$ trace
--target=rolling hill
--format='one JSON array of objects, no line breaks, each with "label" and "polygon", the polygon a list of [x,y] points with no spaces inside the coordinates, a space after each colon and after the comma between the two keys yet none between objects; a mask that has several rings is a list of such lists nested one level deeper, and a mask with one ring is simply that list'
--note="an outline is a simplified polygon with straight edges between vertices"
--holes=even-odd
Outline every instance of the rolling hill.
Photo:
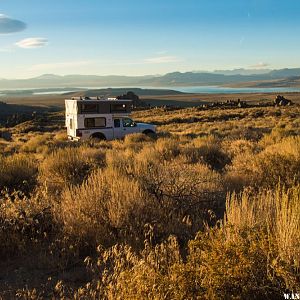
[{"label": "rolling hill", "polygon": [[[26,89],[49,88],[72,88],[76,87],[87,88],[136,86],[145,87],[159,87],[190,86],[213,85],[233,85],[238,83],[259,82],[263,83],[267,82],[269,86],[277,86],[276,80],[281,80],[293,78],[300,76],[300,68],[292,68],[294,69],[266,70],[248,70],[242,69],[225,71],[205,72],[174,72],[158,76],[151,75],[143,76],[122,76],[112,75],[108,76],[88,75],[68,75],[62,76],[51,74],[45,74],[34,78],[24,79],[0,79],[0,89]],[[292,80],[290,84],[296,84]]]}]

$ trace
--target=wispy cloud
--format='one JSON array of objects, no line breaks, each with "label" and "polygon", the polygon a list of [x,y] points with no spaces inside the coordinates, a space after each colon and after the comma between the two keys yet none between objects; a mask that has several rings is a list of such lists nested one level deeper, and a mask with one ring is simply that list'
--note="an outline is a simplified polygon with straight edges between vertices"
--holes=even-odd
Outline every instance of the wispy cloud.
[{"label": "wispy cloud", "polygon": [[25,23],[19,20],[16,20],[9,17],[3,14],[0,14],[0,34],[7,34],[21,31],[25,29],[27,27]]},{"label": "wispy cloud", "polygon": [[48,39],[44,38],[26,38],[16,43],[17,46],[21,48],[38,48],[46,46],[48,43]]},{"label": "wispy cloud", "polygon": [[162,51],[158,51],[154,54],[162,56],[163,55],[165,55],[169,52],[165,50],[160,50]]},{"label": "wispy cloud", "polygon": [[170,63],[182,61],[177,57],[175,56],[159,56],[157,57],[149,58],[145,59],[146,64],[147,63],[158,64]]},{"label": "wispy cloud", "polygon": [[0,52],[14,52],[14,49],[11,45],[10,47],[6,47],[0,48]]},{"label": "wispy cloud", "polygon": [[52,63],[38,64],[34,65],[29,68],[30,71],[48,71],[73,67],[85,66],[94,64],[94,61],[71,61],[67,62],[62,62]]},{"label": "wispy cloud", "polygon": [[250,68],[255,69],[257,69],[266,68],[270,66],[268,63],[262,62],[260,62],[254,65],[250,66]]}]

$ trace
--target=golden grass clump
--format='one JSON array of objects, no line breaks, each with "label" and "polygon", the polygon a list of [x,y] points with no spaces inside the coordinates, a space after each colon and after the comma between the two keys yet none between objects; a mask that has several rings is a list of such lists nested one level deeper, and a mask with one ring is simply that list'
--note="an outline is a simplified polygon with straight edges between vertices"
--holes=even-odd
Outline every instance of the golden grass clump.
[{"label": "golden grass clump", "polygon": [[174,158],[180,154],[180,149],[178,141],[174,140],[176,139],[171,139],[161,138],[163,139],[158,139],[153,150],[154,151],[158,152],[163,160],[170,160]]},{"label": "golden grass clump", "polygon": [[45,158],[41,165],[41,171],[42,177],[46,182],[62,184],[80,184],[95,168],[103,166],[105,157],[102,151],[96,149],[85,147],[67,147],[69,148],[58,149],[54,151]]},{"label": "golden grass clump", "polygon": [[126,230],[133,226],[138,230],[134,223],[139,221],[135,217],[139,216],[139,208],[144,205],[146,201],[143,197],[143,194],[137,183],[123,176],[112,169],[106,170],[99,170],[93,173],[86,182],[84,182],[81,186],[68,188],[63,192],[60,205],[57,212],[59,220],[63,223],[65,233],[75,237],[82,241],[87,242],[95,247],[97,244],[112,245],[117,239],[121,237],[121,232],[123,229],[126,236]]},{"label": "golden grass clump", "polygon": [[6,193],[0,194],[0,254],[2,258],[12,257],[33,251],[34,247],[40,248],[42,242],[49,242],[48,238],[52,233],[55,226],[53,221],[49,203],[41,199],[43,199],[42,195],[37,194],[29,199],[19,195],[19,194],[15,192],[10,195]]},{"label": "golden grass clump", "polygon": [[127,135],[124,140],[125,142],[125,144],[133,144],[137,143],[150,142],[154,140],[146,134],[139,133],[135,133],[133,134]]},{"label": "golden grass clump", "polygon": [[37,163],[32,158],[22,154],[16,154],[6,157],[0,155],[0,191],[6,189],[10,191],[21,191],[25,193],[29,192],[33,189],[35,185],[38,172]]},{"label": "golden grass clump", "polygon": [[44,135],[35,135],[30,138],[26,143],[21,146],[20,150],[24,152],[41,153],[46,153],[48,150],[48,144],[51,137],[51,136],[47,134],[42,134]]},{"label": "golden grass clump", "polygon": [[226,140],[222,143],[222,147],[231,159],[232,158],[240,154],[246,155],[249,154],[253,154],[257,152],[258,152],[259,149],[256,143],[252,141],[241,139],[237,139],[239,140],[229,140],[231,141]]},{"label": "golden grass clump", "polygon": [[184,156],[189,163],[195,163],[200,162],[207,165],[212,169],[218,171],[222,171],[227,164],[230,163],[230,159],[228,155],[223,151],[221,143],[213,136],[207,136],[209,137],[195,138],[191,142],[186,144],[181,151]]},{"label": "golden grass clump", "polygon": [[[275,190],[261,191],[258,195],[252,196],[248,193],[244,192],[240,195],[233,194],[227,201],[225,224],[231,226],[237,231],[249,228],[257,228],[268,234],[278,249],[281,260],[286,261],[291,267],[300,268],[300,220],[299,216],[300,212],[300,186],[298,185],[288,189],[278,186]],[[234,235],[230,236],[234,239]]]},{"label": "golden grass clump", "polygon": [[257,154],[249,152],[246,152],[238,154],[233,158],[232,163],[228,168],[228,172],[226,176],[227,184],[233,189],[237,189],[238,190],[245,186],[266,187],[272,187],[276,186],[279,180],[289,186],[300,182],[300,154],[299,137],[288,137],[275,144],[268,146],[263,150]]}]

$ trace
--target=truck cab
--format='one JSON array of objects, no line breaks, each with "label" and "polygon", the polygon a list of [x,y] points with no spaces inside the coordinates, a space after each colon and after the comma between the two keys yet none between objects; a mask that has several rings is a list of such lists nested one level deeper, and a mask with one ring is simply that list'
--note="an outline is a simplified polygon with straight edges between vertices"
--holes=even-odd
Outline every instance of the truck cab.
[{"label": "truck cab", "polygon": [[149,135],[155,135],[156,129],[154,125],[150,124],[134,122],[130,117],[132,104],[131,100],[124,99],[120,100],[115,98],[85,97],[78,97],[65,100],[66,112],[66,119],[67,135],[70,140],[86,140],[92,138],[106,140],[120,139],[131,133],[143,133]]}]

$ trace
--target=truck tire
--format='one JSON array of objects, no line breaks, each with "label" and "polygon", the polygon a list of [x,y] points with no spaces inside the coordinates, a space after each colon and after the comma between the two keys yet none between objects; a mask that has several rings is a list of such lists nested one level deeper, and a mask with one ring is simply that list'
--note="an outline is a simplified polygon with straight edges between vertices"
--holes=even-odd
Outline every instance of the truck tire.
[{"label": "truck tire", "polygon": [[149,129],[146,130],[142,132],[142,133],[152,138],[155,138],[156,137],[156,133],[153,131]]},{"label": "truck tire", "polygon": [[105,135],[99,132],[97,133],[95,133],[90,136],[90,139],[97,142],[101,141],[106,140],[106,139]]}]

